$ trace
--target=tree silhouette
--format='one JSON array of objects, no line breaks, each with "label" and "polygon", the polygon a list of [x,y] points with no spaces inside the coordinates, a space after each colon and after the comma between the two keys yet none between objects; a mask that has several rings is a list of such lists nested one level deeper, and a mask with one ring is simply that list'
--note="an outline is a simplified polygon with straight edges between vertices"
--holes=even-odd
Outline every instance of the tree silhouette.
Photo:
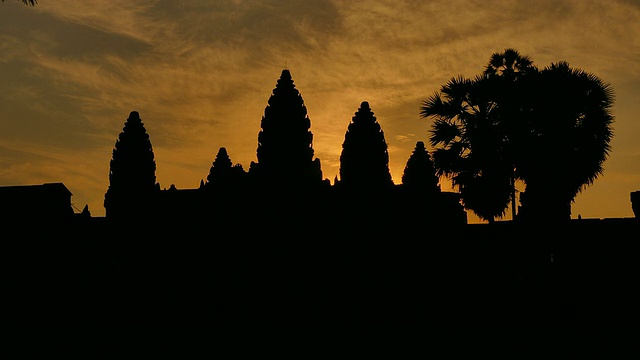
[{"label": "tree silhouette", "polygon": [[460,76],[452,79],[424,102],[421,108],[421,117],[434,119],[429,142],[436,148],[432,158],[438,174],[450,177],[454,186],[459,188],[465,208],[472,210],[482,219],[490,221],[505,214],[510,199],[515,209],[515,180],[523,180],[528,193],[522,194],[520,211],[524,211],[523,217],[565,219],[570,217],[570,206],[577,193],[590,184],[602,173],[602,165],[608,154],[612,119],[610,111],[613,93],[610,87],[592,74],[572,69],[564,62],[553,64],[539,72],[530,58],[519,54],[516,50],[508,49],[504,52],[493,54],[483,73],[470,80]]},{"label": "tree silhouette", "polygon": [[525,192],[521,197],[521,208],[523,218],[534,219],[547,218],[553,220],[565,220],[570,218],[572,204],[576,195],[594,182],[603,172],[603,165],[610,152],[610,144],[613,134],[612,126],[614,119],[611,109],[614,101],[614,93],[612,87],[593,74],[580,69],[571,68],[567,62],[558,62],[545,67],[534,77],[528,87],[529,93],[525,98],[532,102],[527,111],[528,136],[523,141],[524,148],[529,150],[519,152],[517,165],[518,175],[526,185]]},{"label": "tree silhouette", "polygon": [[340,186],[351,190],[360,189],[358,190],[390,188],[393,184],[389,168],[388,146],[382,130],[367,101],[363,101],[358,110],[352,118],[352,122],[348,126],[342,148],[340,159]]},{"label": "tree silhouette", "polygon": [[522,139],[528,131],[523,120],[523,108],[522,104],[524,83],[527,78],[535,74],[538,70],[529,56],[521,55],[516,49],[508,48],[504,52],[492,54],[488,63],[485,68],[484,73],[489,79],[485,82],[493,96],[498,107],[495,112],[500,118],[500,122],[507,139],[503,144],[506,160],[512,164],[511,185],[511,201],[512,219],[516,219],[516,168],[514,154],[523,151],[529,151],[526,147],[522,147],[525,143]]},{"label": "tree silhouette", "polygon": [[153,192],[160,189],[155,177],[156,166],[153,149],[150,140],[143,123],[137,111],[132,111],[129,116],[115,144],[110,165],[109,180],[110,184],[106,194],[104,204],[107,215],[116,215],[113,213],[135,210],[131,207],[150,205],[150,197]]},{"label": "tree silhouette", "polygon": [[249,173],[255,178],[259,178],[261,183],[274,185],[286,180],[286,183],[306,186],[319,184],[323,181],[319,158],[314,160],[313,135],[309,129],[311,125],[304,102],[293,81],[289,70],[284,69],[270,97],[261,121],[261,130],[258,135],[257,163],[251,162]]},{"label": "tree silhouette", "polygon": [[434,149],[433,159],[438,175],[450,178],[454,187],[458,188],[463,200],[464,207],[474,212],[482,219],[493,222],[496,217],[501,217],[505,213],[512,195],[511,179],[513,171],[512,162],[504,144],[508,139],[505,128],[499,120],[498,109],[495,98],[490,90],[496,83],[493,77],[483,74],[469,80],[461,76],[451,78],[448,83],[442,86],[440,92],[436,92],[423,102],[421,109],[421,117],[434,119],[429,140]]},{"label": "tree silhouette", "polygon": [[[37,0],[19,0],[26,5],[31,6],[35,6],[37,4]],[[5,2],[5,0],[2,0],[2,2]]]},{"label": "tree silhouette", "polygon": [[515,49],[509,48],[504,51],[505,52],[492,54],[488,63],[485,68],[484,73],[491,76],[501,76],[509,82],[515,81],[523,75],[526,75],[536,71],[533,61],[529,56],[522,55]]}]

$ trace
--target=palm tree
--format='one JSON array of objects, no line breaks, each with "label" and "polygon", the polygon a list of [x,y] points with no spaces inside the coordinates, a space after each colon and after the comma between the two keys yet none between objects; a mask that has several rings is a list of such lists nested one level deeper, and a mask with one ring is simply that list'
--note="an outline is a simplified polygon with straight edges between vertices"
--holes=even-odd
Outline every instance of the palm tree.
[{"label": "palm tree", "polygon": [[[25,5],[34,6],[37,4],[37,0],[21,0]],[[2,0],[2,2],[5,2],[5,0]]]},{"label": "palm tree", "polygon": [[516,181],[515,154],[528,149],[520,147],[524,144],[522,138],[528,130],[522,114],[526,112],[524,103],[525,97],[523,89],[527,86],[527,79],[535,75],[538,70],[529,56],[521,55],[516,49],[508,48],[503,53],[493,53],[483,73],[494,80],[494,86],[490,89],[493,93],[493,97],[498,105],[502,124],[505,129],[506,138],[503,144],[510,148],[505,150],[505,154],[510,155],[513,168],[511,179],[511,203],[512,219],[516,219]]},{"label": "palm tree", "polygon": [[603,165],[611,150],[610,144],[613,134],[612,126],[614,118],[611,111],[614,100],[614,93],[612,87],[593,74],[580,69],[571,68],[567,62],[559,62],[543,68],[527,87],[529,92],[527,97],[531,103],[528,119],[529,132],[522,145],[529,151],[521,151],[518,156],[518,175],[526,184],[525,193],[521,197],[521,210],[525,218],[536,219],[544,217],[559,220],[569,219],[571,214],[571,205],[578,194],[597,179],[603,172]]},{"label": "palm tree", "polygon": [[503,53],[493,54],[483,74],[471,79],[461,77],[453,78],[421,105],[421,117],[434,119],[429,142],[435,149],[433,157],[438,174],[449,177],[460,192],[465,208],[471,210],[481,218],[490,222],[504,214],[510,201],[515,215],[515,181],[519,180],[525,183],[525,192],[521,194],[520,219],[570,219],[570,207],[576,195],[603,173],[602,166],[610,151],[613,93],[611,87],[594,75],[579,69],[573,69],[565,62],[553,64],[540,71],[533,64],[532,60],[509,48]]},{"label": "palm tree", "polygon": [[503,216],[511,198],[511,179],[513,171],[512,160],[505,151],[508,137],[500,120],[497,103],[492,89],[498,85],[497,78],[484,74],[471,80],[460,76],[450,79],[448,83],[441,87],[440,91],[433,94],[422,104],[421,113],[422,118],[433,118],[434,122],[430,131],[429,143],[435,148],[432,154],[438,176],[444,176],[451,179],[453,186],[459,190],[465,209],[471,210],[484,220],[491,222],[497,217]]},{"label": "palm tree", "polygon": [[502,76],[510,80],[516,80],[517,78],[530,73],[536,71],[536,67],[534,65],[532,60],[529,56],[521,55],[517,50],[510,48],[504,50],[504,52],[492,54],[488,63],[485,68],[484,73],[488,75],[498,76]]},{"label": "palm tree", "polygon": [[441,88],[441,94],[433,96],[423,103],[421,116],[435,118],[430,143],[436,148],[434,159],[441,174],[451,178],[454,185],[459,188],[466,208],[475,212],[480,218],[490,221],[505,214],[511,201],[512,217],[515,218],[516,180],[515,157],[518,145],[523,142],[517,140],[527,133],[522,117],[523,107],[522,85],[526,78],[538,71],[530,57],[521,55],[517,50],[508,48],[503,52],[493,53],[483,73],[472,80],[464,79],[460,77],[452,79],[448,84]]}]

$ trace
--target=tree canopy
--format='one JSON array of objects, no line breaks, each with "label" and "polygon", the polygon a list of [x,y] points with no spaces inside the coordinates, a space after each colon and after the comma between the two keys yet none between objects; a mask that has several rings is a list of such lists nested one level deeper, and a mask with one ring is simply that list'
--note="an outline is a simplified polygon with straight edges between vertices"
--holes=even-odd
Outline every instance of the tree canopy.
[{"label": "tree canopy", "polygon": [[613,89],[596,76],[583,70],[571,68],[567,62],[554,63],[540,70],[533,63],[530,57],[521,55],[516,49],[506,49],[503,53],[493,53],[483,73],[472,78],[453,77],[421,105],[421,117],[433,119],[429,142],[434,147],[433,158],[438,175],[448,176],[460,191],[465,207],[489,222],[506,214],[510,200],[515,208],[515,181],[522,181],[528,194],[520,199],[522,213],[533,218],[548,216],[557,219],[570,217],[570,206],[577,194],[601,175],[610,150],[613,96]]},{"label": "tree canopy", "polygon": [[[37,0],[19,0],[26,5],[33,6],[35,6],[37,4]],[[2,0],[2,2],[5,2],[5,0]]]}]

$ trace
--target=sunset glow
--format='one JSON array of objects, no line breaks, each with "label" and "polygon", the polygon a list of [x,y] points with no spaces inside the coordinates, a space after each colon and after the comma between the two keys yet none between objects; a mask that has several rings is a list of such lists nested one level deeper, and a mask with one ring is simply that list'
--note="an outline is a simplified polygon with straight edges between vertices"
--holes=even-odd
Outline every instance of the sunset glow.
[{"label": "sunset glow", "polygon": [[[428,145],[429,120],[420,118],[420,104],[453,76],[472,77],[482,72],[491,54],[511,47],[530,57],[539,68],[563,60],[610,83],[615,92],[612,150],[603,175],[576,197],[571,218],[616,218],[633,216],[629,193],[640,189],[640,3],[625,1],[481,1],[292,1],[229,0],[219,1],[108,1],[39,0],[33,8],[18,1],[0,2],[0,186],[62,182],[73,193],[72,202],[79,212],[87,203],[92,216],[104,216],[103,199],[109,184],[109,163],[115,142],[130,112],[138,111],[153,145],[160,188],[197,188],[208,172],[219,148],[226,147],[232,162],[242,164],[246,171],[256,158],[257,137],[265,107],[282,69],[288,68],[309,112],[315,157],[321,160],[323,177],[332,180],[339,174],[339,159],[347,126],[362,101],[368,101],[387,138],[392,179],[399,184],[407,161],[418,140]],[[452,191],[447,179],[441,180],[441,190]]]}]

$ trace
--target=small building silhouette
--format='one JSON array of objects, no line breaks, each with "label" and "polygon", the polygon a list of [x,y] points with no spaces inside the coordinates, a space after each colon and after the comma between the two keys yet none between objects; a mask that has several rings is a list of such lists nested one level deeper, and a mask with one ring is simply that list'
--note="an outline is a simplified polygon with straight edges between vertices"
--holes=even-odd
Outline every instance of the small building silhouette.
[{"label": "small building silhouette", "polygon": [[71,219],[74,213],[71,201],[72,194],[63,183],[47,183],[38,185],[28,185],[6,186],[0,187],[0,218],[4,221],[12,221],[18,219],[23,220],[43,220],[58,221]]}]

